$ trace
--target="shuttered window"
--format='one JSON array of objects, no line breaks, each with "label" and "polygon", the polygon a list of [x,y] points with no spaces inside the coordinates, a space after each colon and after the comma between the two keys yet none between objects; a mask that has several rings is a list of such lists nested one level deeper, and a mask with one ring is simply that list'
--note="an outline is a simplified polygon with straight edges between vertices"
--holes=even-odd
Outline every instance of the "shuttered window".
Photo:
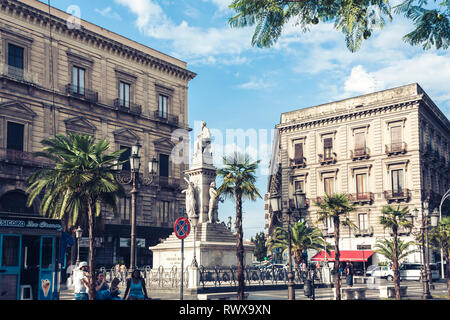
[{"label": "shuttered window", "polygon": [[160,174],[159,172],[160,177],[169,177],[169,157],[168,155],[160,154],[159,160],[160,170]]},{"label": "shuttered window", "polygon": [[357,174],[356,176],[356,180],[357,198],[360,199],[365,199],[367,196],[367,175],[365,174]]},{"label": "shuttered window", "polygon": [[355,155],[357,156],[366,154],[365,153],[366,141],[364,132],[358,132],[360,133],[355,133]]},{"label": "shuttered window", "polygon": [[334,192],[334,178],[330,177],[324,179],[324,191],[327,195],[331,196]]},{"label": "shuttered window", "polygon": [[294,157],[295,163],[299,164],[303,163],[303,143],[296,143],[295,146],[295,152]]},{"label": "shuttered window", "polygon": [[332,158],[333,140],[332,138],[325,138],[324,141],[324,158],[326,159],[330,159]]}]

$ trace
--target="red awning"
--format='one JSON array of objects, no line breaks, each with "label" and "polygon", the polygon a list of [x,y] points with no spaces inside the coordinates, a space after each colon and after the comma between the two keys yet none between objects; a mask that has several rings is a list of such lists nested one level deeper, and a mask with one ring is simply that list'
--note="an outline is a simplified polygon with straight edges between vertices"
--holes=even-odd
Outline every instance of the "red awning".
[{"label": "red awning", "polygon": [[[356,250],[354,251],[340,251],[340,261],[363,262],[367,262],[368,259],[373,255],[373,251],[367,250]],[[321,251],[311,258],[311,261],[324,261],[325,255],[325,251]],[[327,254],[327,258],[329,262],[334,262],[335,260],[335,252],[331,250],[330,254]]]}]

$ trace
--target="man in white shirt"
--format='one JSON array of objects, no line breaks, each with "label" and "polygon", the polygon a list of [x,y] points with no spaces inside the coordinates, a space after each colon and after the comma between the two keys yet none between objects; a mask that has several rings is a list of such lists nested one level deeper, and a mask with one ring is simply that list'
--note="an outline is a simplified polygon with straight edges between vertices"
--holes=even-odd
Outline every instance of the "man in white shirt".
[{"label": "man in white shirt", "polygon": [[89,300],[88,292],[89,288],[88,273],[87,274],[88,266],[87,262],[81,262],[79,265],[78,269],[74,271],[73,276],[73,280],[74,292],[75,300]]}]

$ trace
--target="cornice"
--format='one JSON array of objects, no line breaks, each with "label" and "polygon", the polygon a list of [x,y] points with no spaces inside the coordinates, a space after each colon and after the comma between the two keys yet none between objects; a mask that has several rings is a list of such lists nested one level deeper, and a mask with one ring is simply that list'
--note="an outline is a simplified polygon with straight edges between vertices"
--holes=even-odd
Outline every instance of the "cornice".
[{"label": "cornice", "polygon": [[50,20],[48,13],[32,7],[19,1],[5,0],[0,0],[1,9],[10,15],[16,15],[29,22],[46,26],[50,23],[55,31],[77,39],[82,39],[91,45],[95,45],[100,48],[110,50],[111,52],[151,67],[159,71],[167,72],[170,75],[177,76],[188,82],[197,76],[197,74],[186,69],[180,67],[144,52],[121,43],[89,30],[82,26],[78,29],[69,29],[65,20],[52,15]]},{"label": "cornice", "polygon": [[421,101],[421,97],[415,97],[415,98],[400,102],[379,106],[368,106],[364,109],[360,108],[338,112],[330,112],[329,114],[314,116],[307,119],[303,119],[282,124],[278,124],[276,127],[282,132],[287,132],[299,129],[307,129],[318,127],[322,127],[338,123],[349,120],[353,118],[365,118],[370,117],[377,113],[394,111],[400,108],[409,107]]}]

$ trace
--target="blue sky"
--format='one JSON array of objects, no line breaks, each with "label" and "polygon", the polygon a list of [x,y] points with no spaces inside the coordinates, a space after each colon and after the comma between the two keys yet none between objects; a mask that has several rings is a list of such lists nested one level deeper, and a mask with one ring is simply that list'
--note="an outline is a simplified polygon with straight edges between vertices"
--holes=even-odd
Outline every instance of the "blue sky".
[{"label": "blue sky", "polygon": [[[267,176],[264,171],[268,164],[270,146],[267,153],[263,147],[271,144],[270,133],[279,120],[281,113],[415,82],[419,83],[445,114],[450,116],[450,56],[448,51],[424,50],[419,47],[413,47],[401,41],[401,37],[412,30],[411,24],[398,16],[382,30],[374,33],[358,52],[352,53],[346,49],[343,35],[333,29],[331,24],[319,23],[307,33],[302,33],[293,25],[288,25],[279,41],[272,49],[251,48],[252,29],[233,29],[228,26],[228,18],[234,13],[227,7],[231,0],[132,0],[91,1],[54,0],[52,5],[64,11],[70,11],[74,5],[79,7],[81,18],[165,53],[187,62],[189,69],[199,75],[189,84],[189,124],[193,129],[201,121],[206,121],[209,128],[226,136],[226,129],[240,129],[258,132],[258,150],[257,157],[263,160],[257,185],[262,195],[266,192]],[[264,200],[244,203],[244,237],[248,239],[264,229]],[[219,219],[225,221],[228,216],[234,217],[234,202],[229,200],[219,206]]]}]

